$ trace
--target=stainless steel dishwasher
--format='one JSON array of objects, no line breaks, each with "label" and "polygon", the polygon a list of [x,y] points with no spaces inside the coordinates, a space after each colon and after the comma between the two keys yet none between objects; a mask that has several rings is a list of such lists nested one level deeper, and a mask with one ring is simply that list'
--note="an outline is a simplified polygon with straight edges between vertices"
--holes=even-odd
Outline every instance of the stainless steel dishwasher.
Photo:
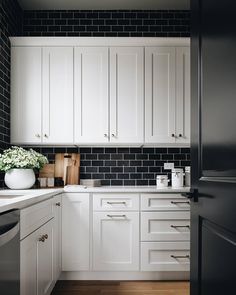
[{"label": "stainless steel dishwasher", "polygon": [[5,295],[20,295],[20,223],[20,214],[19,210],[12,210],[0,214],[0,294]]}]

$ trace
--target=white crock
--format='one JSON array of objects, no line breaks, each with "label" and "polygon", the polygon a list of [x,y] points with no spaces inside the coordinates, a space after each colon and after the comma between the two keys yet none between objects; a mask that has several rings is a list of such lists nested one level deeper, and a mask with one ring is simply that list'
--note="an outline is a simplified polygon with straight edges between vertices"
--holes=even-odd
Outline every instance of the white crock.
[{"label": "white crock", "polygon": [[168,187],[168,181],[169,183],[168,176],[166,175],[157,175],[156,178],[156,184],[157,188],[166,187]]},{"label": "white crock", "polygon": [[32,187],[34,185],[35,181],[35,174],[33,170],[34,169],[11,169],[5,173],[5,183],[8,188],[13,189],[28,189]]}]

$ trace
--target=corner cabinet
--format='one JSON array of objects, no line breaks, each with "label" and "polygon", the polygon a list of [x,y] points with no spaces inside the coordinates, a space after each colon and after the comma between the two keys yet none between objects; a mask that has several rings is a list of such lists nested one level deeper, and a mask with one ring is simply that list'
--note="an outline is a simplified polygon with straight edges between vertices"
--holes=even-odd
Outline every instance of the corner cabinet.
[{"label": "corner cabinet", "polygon": [[11,144],[69,144],[73,143],[73,48],[67,47],[49,47],[45,48],[39,47],[13,47],[11,53],[12,57],[11,62]]},{"label": "corner cabinet", "polygon": [[146,47],[145,52],[145,143],[156,144],[177,144],[190,143],[190,51],[189,47]]},{"label": "corner cabinet", "polygon": [[11,63],[11,144],[40,145],[143,145],[189,145],[190,141],[190,60],[189,39],[181,38],[53,38],[15,37],[10,39],[12,44]]}]

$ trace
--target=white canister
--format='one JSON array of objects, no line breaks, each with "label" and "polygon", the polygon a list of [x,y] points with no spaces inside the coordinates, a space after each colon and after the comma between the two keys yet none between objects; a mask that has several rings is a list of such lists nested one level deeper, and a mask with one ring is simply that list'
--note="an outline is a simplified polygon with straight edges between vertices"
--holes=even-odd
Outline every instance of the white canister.
[{"label": "white canister", "polygon": [[185,169],[185,186],[191,186],[191,167],[190,166],[186,166]]},{"label": "white canister", "polygon": [[157,175],[156,178],[156,184],[157,188],[166,187],[168,187],[168,181],[169,183],[168,176],[166,175]]},{"label": "white canister", "polygon": [[184,177],[183,169],[179,168],[176,168],[172,169],[172,187],[183,187],[183,175]]}]

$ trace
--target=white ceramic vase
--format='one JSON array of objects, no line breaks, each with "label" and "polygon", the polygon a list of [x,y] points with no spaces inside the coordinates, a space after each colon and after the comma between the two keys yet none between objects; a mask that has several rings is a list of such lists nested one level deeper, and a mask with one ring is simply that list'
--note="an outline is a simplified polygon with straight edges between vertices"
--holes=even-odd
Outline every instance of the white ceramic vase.
[{"label": "white ceramic vase", "polygon": [[5,184],[6,184],[8,188],[18,190],[31,188],[34,184],[36,179],[35,176],[33,169],[11,169],[5,173]]}]

